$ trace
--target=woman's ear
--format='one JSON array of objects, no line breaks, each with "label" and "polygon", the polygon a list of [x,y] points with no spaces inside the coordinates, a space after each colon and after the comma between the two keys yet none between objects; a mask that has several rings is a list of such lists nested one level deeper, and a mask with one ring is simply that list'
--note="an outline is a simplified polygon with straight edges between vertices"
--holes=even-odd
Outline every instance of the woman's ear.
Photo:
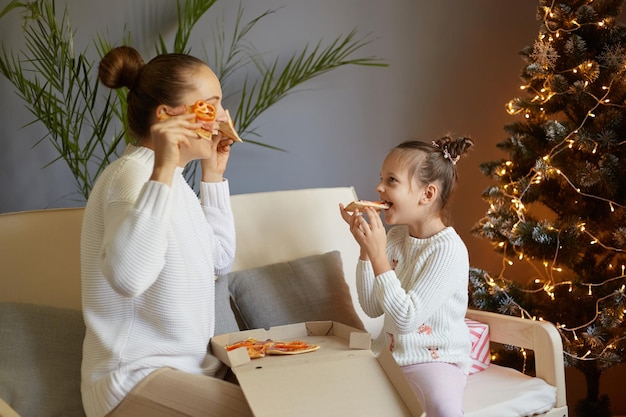
[{"label": "woman's ear", "polygon": [[156,120],[161,120],[160,117],[162,114],[166,114],[167,112],[168,106],[164,105],[166,104],[162,104],[158,106],[157,106],[155,110],[155,115]]}]

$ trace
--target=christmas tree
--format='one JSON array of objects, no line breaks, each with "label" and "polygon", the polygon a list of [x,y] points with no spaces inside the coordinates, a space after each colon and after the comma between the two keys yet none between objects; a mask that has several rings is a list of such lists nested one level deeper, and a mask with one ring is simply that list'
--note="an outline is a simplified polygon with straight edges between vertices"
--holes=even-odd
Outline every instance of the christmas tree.
[{"label": "christmas tree", "polygon": [[[578,416],[610,417],[610,404],[607,395],[601,395],[599,383],[602,372],[626,360],[626,274],[626,27],[618,22],[624,0],[540,0],[537,15],[540,26],[538,38],[520,53],[525,61],[521,76],[520,96],[507,103],[506,110],[517,120],[504,127],[508,137],[497,146],[509,157],[481,164],[481,171],[497,183],[484,191],[483,198],[489,205],[486,215],[474,226],[473,233],[492,242],[496,252],[502,255],[502,269],[495,274],[472,267],[471,276],[471,307],[553,322],[562,336],[566,365],[582,370],[587,382],[587,396],[574,406]],[[528,282],[508,277],[511,268],[518,268],[524,264]]]}]

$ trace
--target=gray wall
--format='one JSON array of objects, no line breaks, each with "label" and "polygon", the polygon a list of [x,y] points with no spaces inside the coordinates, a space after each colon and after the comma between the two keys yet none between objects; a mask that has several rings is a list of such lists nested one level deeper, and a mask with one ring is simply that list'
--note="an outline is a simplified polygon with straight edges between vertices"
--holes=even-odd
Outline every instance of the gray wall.
[{"label": "gray wall", "polygon": [[[262,141],[288,150],[279,152],[248,144],[236,145],[227,172],[234,194],[296,188],[353,185],[361,198],[374,199],[381,162],[389,148],[408,138],[433,139],[443,134],[471,135],[479,145],[471,155],[459,164],[461,185],[456,197],[455,224],[468,243],[474,265],[489,267],[496,260],[488,244],[471,236],[468,230],[487,210],[479,194],[490,182],[478,172],[478,163],[501,157],[494,145],[506,137],[502,127],[512,119],[504,112],[504,103],[517,94],[522,61],[518,54],[521,48],[533,42],[537,34],[536,5],[534,1],[466,0],[427,1],[395,0],[384,2],[369,0],[265,0],[244,2],[246,17],[251,18],[269,8],[283,7],[256,27],[253,34],[254,44],[259,50],[286,56],[309,42],[331,39],[356,27],[363,36],[369,33],[376,39],[362,53],[382,57],[391,65],[387,68],[345,67],[313,80],[258,119],[256,125]],[[64,163],[59,161],[43,169],[56,155],[48,143],[31,148],[44,132],[39,125],[24,127],[32,118],[6,79],[0,82],[0,136],[4,145],[0,158],[1,212],[80,205],[84,204],[74,193],[73,179]],[[67,4],[77,34],[77,49],[82,50],[97,34],[106,33],[111,42],[120,42],[124,25],[130,28],[134,44],[148,59],[152,56],[156,33],[172,35],[176,16],[175,3],[170,0],[111,0],[106,2],[69,0]],[[211,27],[216,18],[224,16],[226,25],[232,24],[238,2],[220,2],[197,26],[193,36],[192,51],[201,56],[212,35]],[[18,19],[3,19],[0,31],[4,43],[11,48],[21,47],[23,40]]]},{"label": "gray wall", "polygon": [[[261,51],[287,56],[308,42],[329,41],[357,26],[360,34],[376,38],[362,53],[383,58],[391,65],[387,68],[345,67],[312,80],[258,119],[256,127],[263,136],[260,140],[287,150],[279,152],[249,144],[236,145],[227,172],[233,194],[272,190],[353,185],[361,198],[374,199],[381,162],[389,148],[409,138],[433,139],[444,134],[472,136],[478,142],[475,151],[459,164],[461,185],[456,197],[455,226],[467,241],[474,265],[497,268],[498,261],[488,244],[471,236],[469,229],[486,212],[486,205],[480,198],[481,191],[491,183],[478,172],[478,163],[502,157],[494,145],[506,137],[502,127],[512,119],[504,112],[504,103],[517,94],[522,61],[518,54],[521,48],[533,42],[539,28],[535,16],[537,4],[533,1],[471,0],[426,1],[422,0],[391,0],[384,2],[369,0],[264,0],[243,2],[248,20],[267,9],[285,6],[259,24],[254,31],[254,43]],[[3,77],[0,81],[0,136],[3,146],[0,155],[0,212],[83,205],[76,195],[73,179],[64,163],[59,161],[43,169],[56,155],[50,144],[34,145],[44,132],[39,125],[24,126],[32,119],[9,82]],[[119,42],[125,24],[130,28],[134,46],[150,59],[157,33],[172,35],[176,15],[175,2],[168,0],[116,0],[102,1],[68,0],[69,13],[77,33],[77,49],[82,50],[97,35],[103,33],[113,42]],[[201,56],[212,35],[210,26],[222,14],[231,25],[239,2],[219,2],[197,27],[193,35],[192,52]],[[7,48],[19,48],[23,42],[20,24],[15,15],[1,21],[0,36]]]},{"label": "gray wall", "polygon": [[[485,213],[487,208],[479,195],[491,182],[479,173],[478,164],[503,157],[494,145],[507,137],[502,127],[514,120],[504,111],[504,104],[518,94],[520,70],[524,64],[518,54],[522,47],[534,43],[539,25],[535,18],[538,2],[531,0],[242,0],[248,19],[267,9],[286,6],[263,21],[254,31],[254,43],[261,50],[286,56],[309,42],[332,39],[356,26],[363,35],[371,32],[377,39],[363,53],[382,57],[391,65],[387,68],[345,67],[305,84],[306,91],[295,93],[256,121],[264,142],[286,149],[286,154],[247,144],[238,145],[234,148],[227,173],[234,194],[274,190],[332,186],[354,186],[360,198],[377,199],[374,189],[378,179],[381,162],[389,148],[408,138],[433,139],[443,134],[471,135],[478,142],[475,151],[459,164],[461,182],[453,212],[456,227],[468,246],[472,265],[498,272],[501,261],[488,243],[471,236],[470,229]],[[48,143],[32,148],[44,132],[38,125],[23,127],[32,119],[9,83],[0,78],[0,213],[54,207],[80,206],[85,203],[75,199],[73,178],[62,161],[43,169],[56,155]],[[85,47],[97,34],[108,33],[107,38],[118,44],[125,24],[131,29],[134,45],[148,58],[152,56],[156,33],[171,35],[176,17],[175,2],[171,0],[66,0],[78,36],[78,49]],[[196,29],[192,51],[201,57],[204,43],[210,43],[212,22],[224,13],[226,23],[231,24],[239,2],[220,1]],[[19,22],[15,14],[0,24],[0,39],[9,48],[19,47],[23,41]],[[568,368],[568,395],[570,402],[583,396],[581,374]],[[603,391],[611,394],[614,412],[626,414],[626,405],[618,402],[617,384],[605,379]],[[624,367],[616,367],[609,372],[614,381],[623,379]],[[57,0],[59,10],[66,3]]]}]

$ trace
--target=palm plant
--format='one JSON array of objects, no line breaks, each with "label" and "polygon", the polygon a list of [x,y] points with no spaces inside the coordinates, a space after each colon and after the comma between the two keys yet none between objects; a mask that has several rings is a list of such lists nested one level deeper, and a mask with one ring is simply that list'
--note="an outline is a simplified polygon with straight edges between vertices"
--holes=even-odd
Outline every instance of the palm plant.
[{"label": "palm plant", "polygon": [[115,116],[114,110],[119,100],[110,94],[100,101],[99,83],[93,81],[93,62],[88,59],[84,52],[77,54],[74,48],[72,27],[67,12],[57,21],[54,2],[43,1],[23,3],[13,0],[0,14],[1,18],[14,8],[23,9],[25,43],[28,54],[9,54],[3,46],[0,61],[0,71],[16,88],[17,94],[23,99],[34,118],[32,123],[41,122],[48,131],[36,144],[49,140],[59,155],[49,165],[60,159],[65,161],[73,174],[79,193],[87,198],[94,180],[115,155],[116,150],[123,139],[123,134],[117,132],[109,136]]},{"label": "palm plant", "polygon": [[[125,133],[126,92],[121,90],[101,92],[98,87],[95,61],[88,59],[88,49],[78,52],[74,48],[74,34],[66,6],[59,18],[54,0],[36,0],[29,2],[12,1],[0,11],[0,19],[14,10],[21,10],[26,47],[18,53],[7,51],[3,43],[0,58],[0,72],[12,83],[34,117],[33,123],[42,123],[48,131],[36,144],[49,140],[59,155],[50,164],[62,159],[66,162],[74,177],[80,197],[87,200],[96,178],[129,140]],[[306,81],[345,65],[386,66],[383,61],[375,57],[353,57],[372,40],[368,37],[358,37],[355,29],[324,46],[319,42],[314,46],[306,45],[285,60],[276,57],[267,62],[264,54],[258,52],[248,40],[247,35],[265,17],[277,11],[273,9],[267,10],[248,22],[243,22],[244,10],[240,5],[232,34],[228,36],[218,20],[215,25],[212,58],[207,60],[223,83],[225,98],[236,97],[239,103],[234,118],[236,128],[247,143],[278,149],[271,145],[249,137],[259,137],[253,126],[255,120],[269,108],[287,96]],[[163,37],[159,35],[155,48],[157,53],[175,52],[191,53],[189,45],[195,25],[218,0],[177,0],[178,21],[172,48],[168,47]],[[100,58],[113,46],[101,35],[93,42]],[[232,77],[239,72],[245,73],[237,89],[230,91]],[[196,164],[185,173],[190,183],[194,184]],[[126,34],[124,43],[130,43],[130,34]]]}]

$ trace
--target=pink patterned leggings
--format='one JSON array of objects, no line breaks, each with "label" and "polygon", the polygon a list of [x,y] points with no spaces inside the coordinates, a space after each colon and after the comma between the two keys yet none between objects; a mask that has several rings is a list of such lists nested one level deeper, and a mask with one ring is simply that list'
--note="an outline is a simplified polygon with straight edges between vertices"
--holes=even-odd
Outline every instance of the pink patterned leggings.
[{"label": "pink patterned leggings", "polygon": [[426,413],[427,417],[461,417],[464,415],[463,406],[464,391],[467,377],[457,365],[446,363],[422,363],[402,367],[402,370]]}]

